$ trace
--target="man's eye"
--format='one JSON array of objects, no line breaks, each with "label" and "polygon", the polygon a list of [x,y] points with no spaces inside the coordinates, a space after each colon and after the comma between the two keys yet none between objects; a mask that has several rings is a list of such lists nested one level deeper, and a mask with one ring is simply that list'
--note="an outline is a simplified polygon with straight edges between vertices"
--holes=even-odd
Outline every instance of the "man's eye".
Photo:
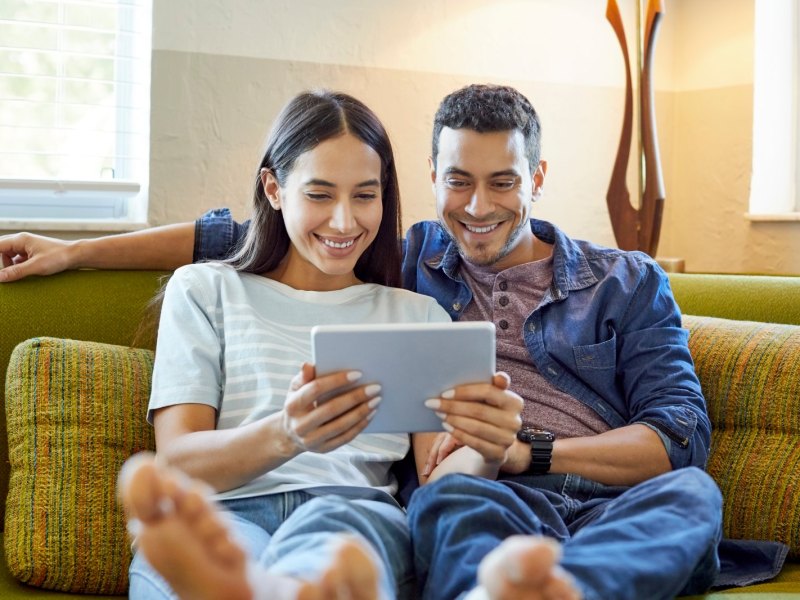
[{"label": "man's eye", "polygon": [[469,184],[465,181],[456,179],[448,179],[447,178],[446,183],[449,187],[456,188],[461,188],[466,186]]},{"label": "man's eye", "polygon": [[498,180],[493,183],[494,187],[501,189],[511,189],[515,184],[515,180]]}]

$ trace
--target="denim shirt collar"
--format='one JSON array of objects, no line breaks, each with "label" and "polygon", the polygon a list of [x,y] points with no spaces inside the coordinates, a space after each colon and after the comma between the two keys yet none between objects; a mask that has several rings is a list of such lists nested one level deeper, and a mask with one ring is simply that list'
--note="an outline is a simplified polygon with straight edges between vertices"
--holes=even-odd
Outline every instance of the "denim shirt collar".
[{"label": "denim shirt collar", "polygon": [[[554,225],[546,221],[531,218],[530,223],[531,230],[535,237],[553,246],[553,296],[556,301],[565,299],[570,291],[582,289],[595,284],[598,280],[592,271],[585,255],[579,246]],[[447,244],[443,253],[426,260],[425,264],[432,269],[441,270],[452,280],[459,282],[463,281],[458,273],[460,258],[457,245],[442,227],[440,232]]]}]

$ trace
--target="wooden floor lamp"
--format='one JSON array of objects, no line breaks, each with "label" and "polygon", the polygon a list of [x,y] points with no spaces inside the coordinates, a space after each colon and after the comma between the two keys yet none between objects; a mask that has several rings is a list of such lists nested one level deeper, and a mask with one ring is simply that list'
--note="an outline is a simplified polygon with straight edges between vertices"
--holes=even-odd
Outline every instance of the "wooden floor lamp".
[{"label": "wooden floor lamp", "polygon": [[[633,96],[631,63],[622,19],[616,0],[608,0],[606,16],[618,38],[624,58],[626,77],[624,115],[620,140],[606,199],[615,238],[619,248],[626,250],[642,250],[654,258],[658,247],[665,197],[663,178],[657,138],[654,95],[652,81],[652,67],[656,37],[663,14],[663,3],[659,0],[648,0],[641,47],[642,57],[639,84],[641,149],[640,163],[643,156],[643,192],[638,208],[632,205],[626,181],[626,175],[631,152],[633,125]],[[637,0],[637,4],[645,0]]]}]

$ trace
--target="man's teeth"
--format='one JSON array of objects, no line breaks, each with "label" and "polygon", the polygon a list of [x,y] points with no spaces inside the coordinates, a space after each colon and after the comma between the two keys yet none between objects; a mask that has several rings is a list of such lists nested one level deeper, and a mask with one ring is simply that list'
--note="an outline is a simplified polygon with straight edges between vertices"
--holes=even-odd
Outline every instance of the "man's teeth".
[{"label": "man's teeth", "polygon": [[341,243],[326,239],[322,238],[323,243],[328,246],[334,248],[340,249],[349,247],[353,245],[355,240],[350,240],[346,242]]},{"label": "man's teeth", "polygon": [[482,227],[465,224],[466,229],[471,232],[480,234],[489,232],[497,228],[499,224],[498,223]]}]

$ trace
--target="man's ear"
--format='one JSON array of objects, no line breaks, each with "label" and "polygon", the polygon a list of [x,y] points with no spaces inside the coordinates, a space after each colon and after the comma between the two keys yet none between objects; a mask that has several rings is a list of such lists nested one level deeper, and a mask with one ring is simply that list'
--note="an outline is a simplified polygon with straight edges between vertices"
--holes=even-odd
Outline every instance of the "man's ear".
[{"label": "man's ear", "polygon": [[276,177],[272,171],[263,167],[259,173],[263,189],[268,200],[273,209],[277,210],[281,210],[280,201],[280,187]]},{"label": "man's ear", "polygon": [[436,167],[434,163],[433,157],[429,156],[428,159],[428,164],[430,172],[430,176],[433,190],[435,195],[436,171]]},{"label": "man's ear", "polygon": [[532,191],[532,201],[537,201],[543,196],[543,186],[547,168],[547,163],[545,160],[541,160],[532,175],[533,186]]}]

